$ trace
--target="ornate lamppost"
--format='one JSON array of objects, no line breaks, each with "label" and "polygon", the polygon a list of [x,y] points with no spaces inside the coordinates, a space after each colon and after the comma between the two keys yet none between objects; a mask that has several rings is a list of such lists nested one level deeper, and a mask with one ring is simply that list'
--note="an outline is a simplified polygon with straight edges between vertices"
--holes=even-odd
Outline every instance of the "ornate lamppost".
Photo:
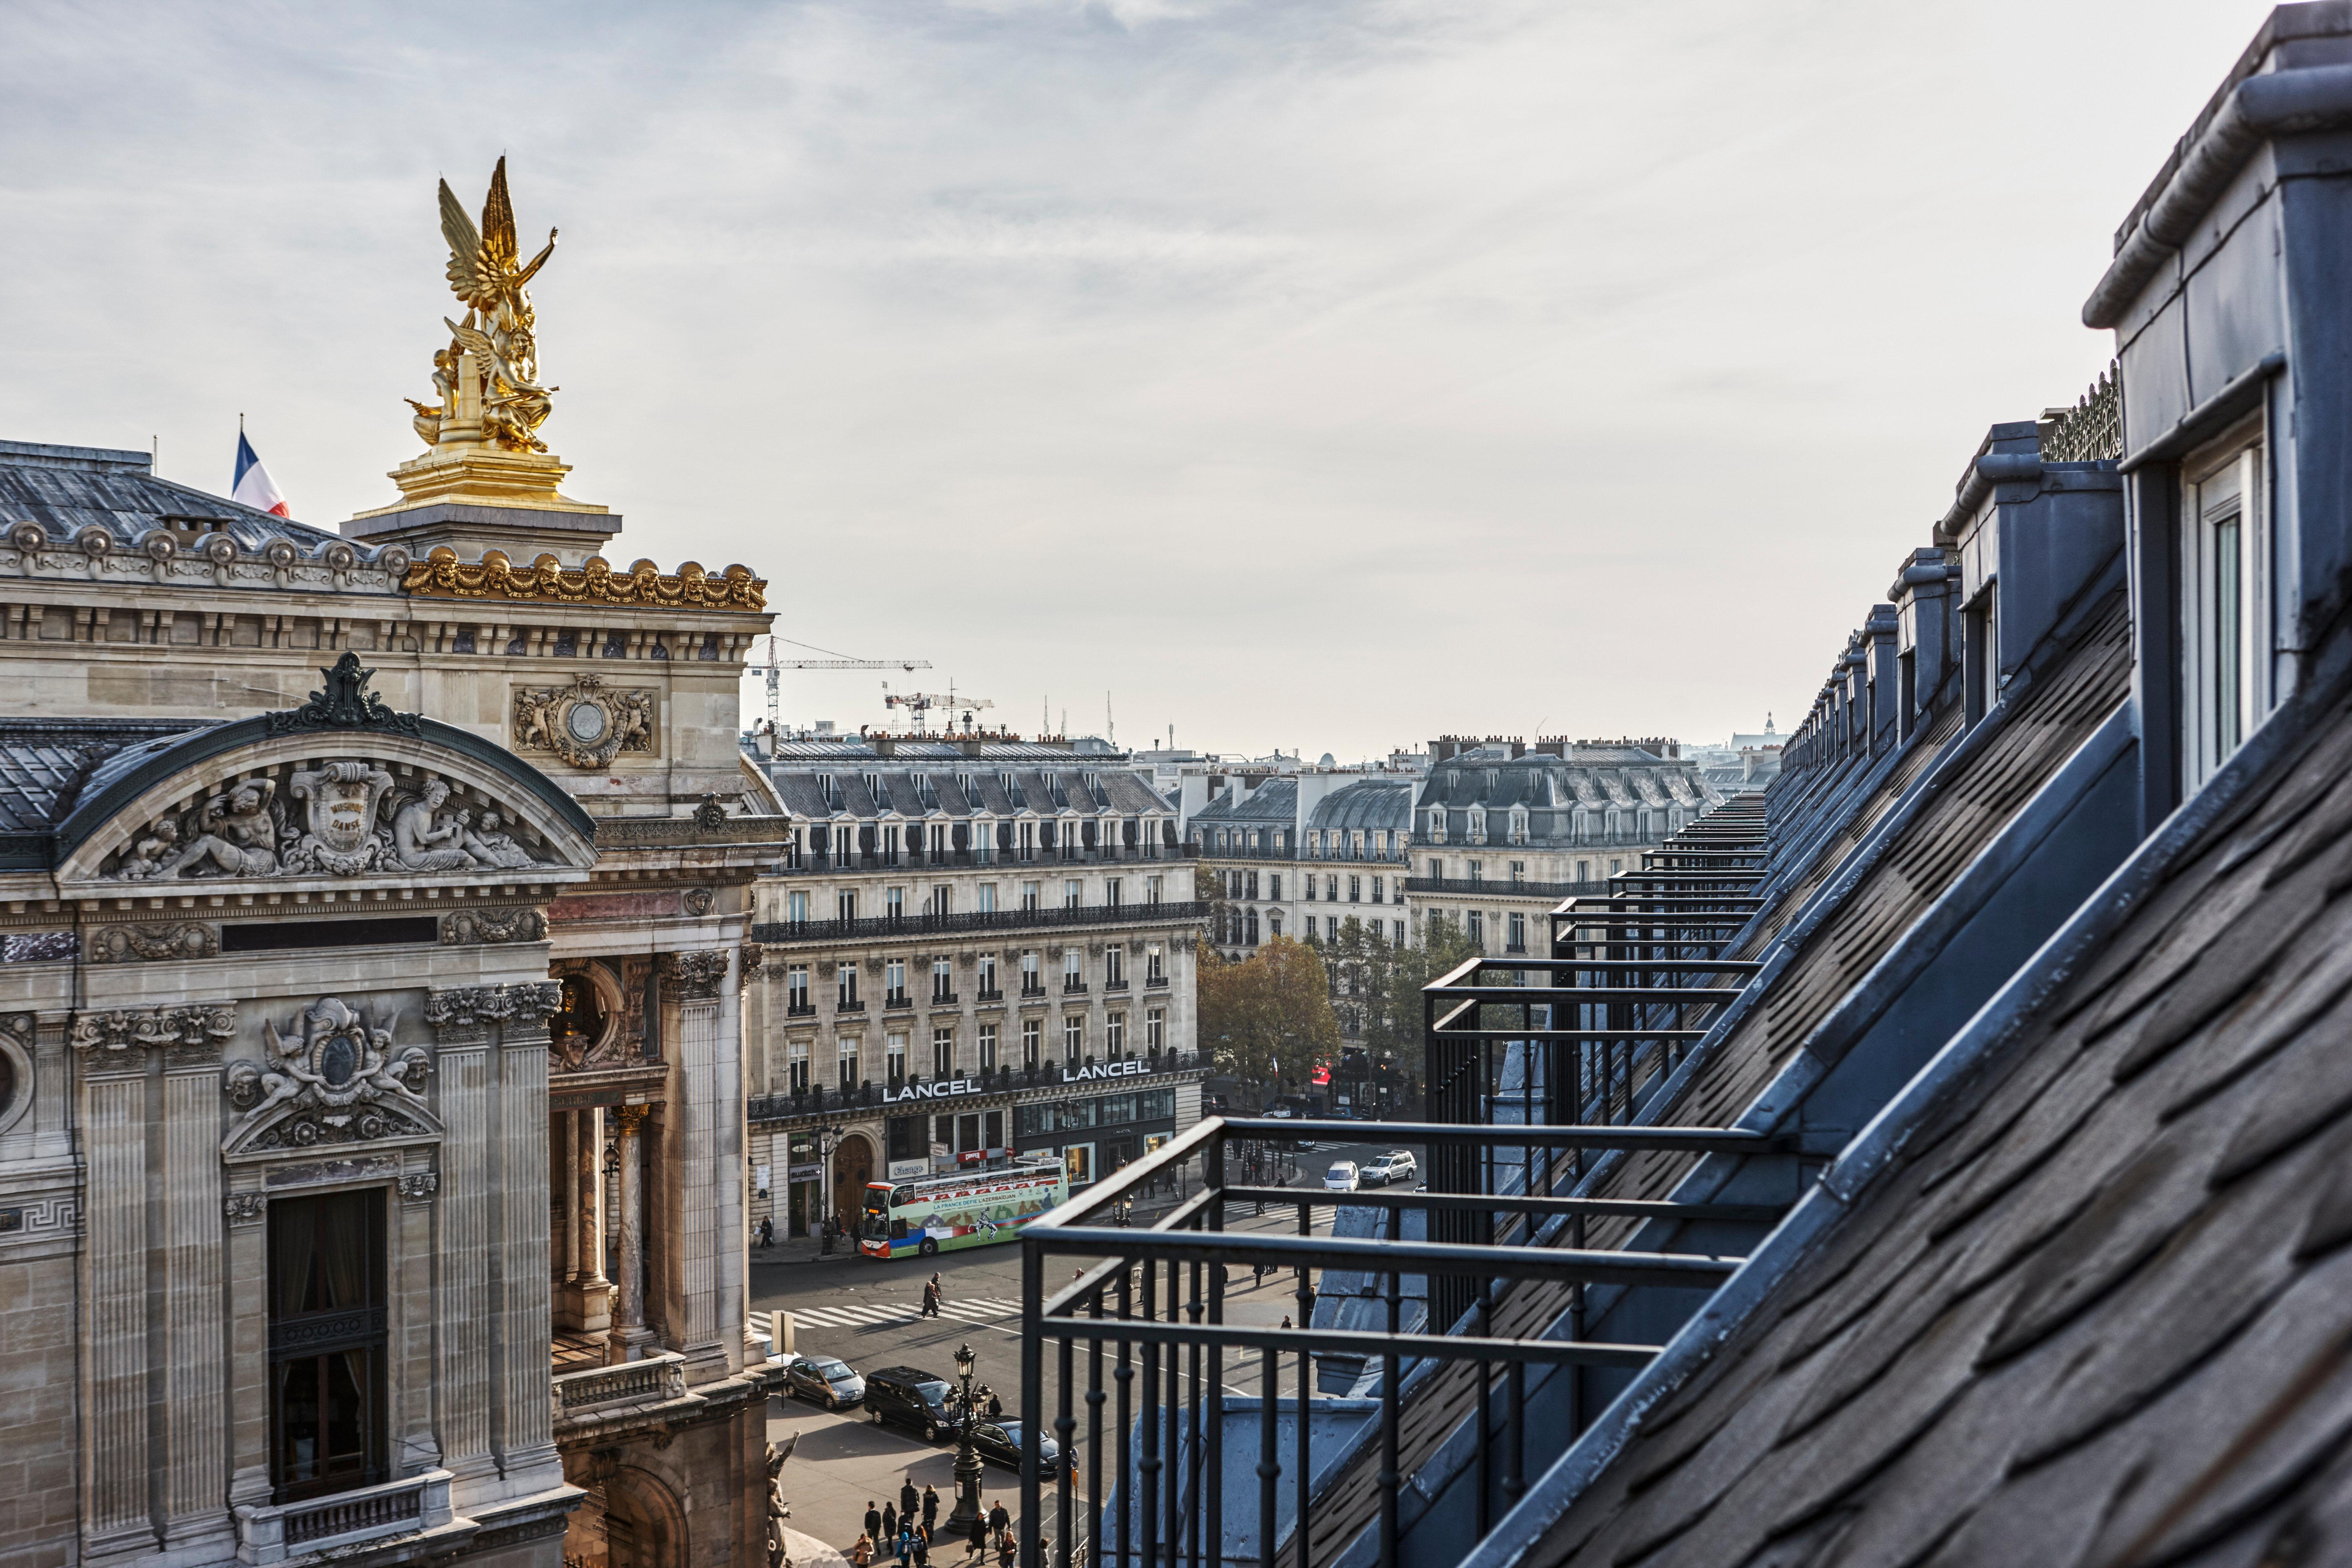
[{"label": "ornate lamppost", "polygon": [[981,1487],[982,1467],[973,1446],[974,1415],[972,1384],[976,1353],[967,1341],[954,1353],[955,1363],[962,1384],[962,1398],[958,1456],[952,1470],[958,1496],[950,1522],[950,1535],[969,1540],[982,1518]]}]

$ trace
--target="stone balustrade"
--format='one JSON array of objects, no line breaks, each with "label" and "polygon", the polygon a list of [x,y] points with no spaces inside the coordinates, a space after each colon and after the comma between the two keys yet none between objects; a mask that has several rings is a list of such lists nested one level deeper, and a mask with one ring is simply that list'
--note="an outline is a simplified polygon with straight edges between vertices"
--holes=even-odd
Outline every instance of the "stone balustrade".
[{"label": "stone balustrade", "polygon": [[451,1523],[450,1472],[436,1468],[398,1480],[279,1505],[241,1505],[235,1510],[240,1563],[257,1565],[283,1563],[314,1557],[385,1537],[444,1528]]},{"label": "stone balustrade", "polygon": [[686,1397],[683,1354],[663,1352],[642,1359],[558,1375],[551,1383],[552,1413],[558,1423],[622,1405],[658,1403]]}]

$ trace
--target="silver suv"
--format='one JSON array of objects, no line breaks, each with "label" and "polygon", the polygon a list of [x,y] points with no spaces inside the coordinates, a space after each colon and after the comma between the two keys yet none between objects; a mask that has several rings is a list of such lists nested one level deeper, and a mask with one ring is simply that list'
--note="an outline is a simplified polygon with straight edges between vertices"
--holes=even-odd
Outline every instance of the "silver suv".
[{"label": "silver suv", "polygon": [[1409,1183],[1417,1180],[1417,1164],[1413,1155],[1406,1151],[1396,1151],[1368,1160],[1361,1168],[1360,1180],[1366,1185],[1388,1185],[1402,1182]]}]

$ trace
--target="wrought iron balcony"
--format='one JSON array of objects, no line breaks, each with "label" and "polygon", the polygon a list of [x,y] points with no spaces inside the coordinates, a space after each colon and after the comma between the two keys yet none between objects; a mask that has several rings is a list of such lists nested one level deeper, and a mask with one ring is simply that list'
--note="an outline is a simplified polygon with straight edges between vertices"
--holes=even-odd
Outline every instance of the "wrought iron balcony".
[{"label": "wrought iron balcony", "polygon": [[[1424,1123],[1380,1125],[1381,1141],[1426,1147],[1425,1190],[1339,1193],[1246,1184],[1227,1175],[1227,1144],[1360,1141],[1360,1123],[1212,1118],[1024,1229],[1023,1563],[1045,1568],[1040,1542],[1052,1537],[1054,1566],[1177,1560],[1204,1542],[1210,1557],[1317,1568],[1345,1561],[1397,1563],[1405,1477],[1431,1508],[1454,1484],[1472,1500],[1458,1517],[1482,1537],[1551,1456],[1559,1425],[1530,1421],[1531,1400],[1576,1422],[1577,1390],[1639,1370],[1659,1347],[1592,1339],[1585,1325],[1615,1297],[1654,1291],[1678,1311],[1727,1279],[1815,1169],[1797,1137],[1752,1128],[1643,1124],[1643,1108],[1713,1019],[1738,1000],[1760,966],[1723,951],[1758,905],[1761,826],[1735,815],[1642,857],[1643,865],[1554,910],[1551,957],[1474,958],[1424,991],[1428,1076]],[[1599,1173],[1626,1160],[1722,1160],[1769,1174],[1769,1201],[1607,1194]],[[1265,1266],[1291,1284],[1297,1328],[1228,1322],[1229,1269]],[[1205,1161],[1208,1186],[1142,1232],[1095,1222],[1194,1158]],[[1317,1361],[1347,1367],[1370,1401],[1319,1396]],[[1068,1458],[1046,1491],[1034,1442],[1050,1425]],[[1314,1211],[1328,1204],[1348,1217],[1327,1237],[1312,1233]],[[1060,1258],[1106,1259],[1060,1289]],[[1046,1355],[1057,1359],[1056,1411],[1043,1409]],[[1253,1473],[1257,1496],[1226,1497],[1226,1479]],[[1247,1223],[1265,1212],[1284,1216],[1273,1232]],[[1314,1446],[1337,1441],[1340,1451],[1318,1463]],[[1447,1441],[1467,1420],[1473,1441]]]},{"label": "wrought iron balcony", "polygon": [[822,921],[758,922],[751,927],[751,940],[768,945],[835,943],[855,940],[912,938],[931,935],[967,935],[1003,931],[1200,921],[1207,916],[1207,904],[1185,901],[1109,904],[1066,908],[940,914],[923,912],[903,916]]},{"label": "wrought iron balcony", "polygon": [[[1182,1559],[1185,1542],[1227,1542],[1223,1556],[1261,1563],[1331,1562],[1347,1542],[1318,1560],[1311,1531],[1316,1408],[1339,1413],[1314,1392],[1316,1358],[1352,1358],[1381,1370],[1377,1409],[1341,1442],[1348,1453],[1377,1447],[1380,1563],[1394,1568],[1402,1386],[1450,1367],[1474,1368],[1482,1418],[1501,1372],[1504,1441],[1477,1463],[1515,1465],[1525,1452],[1523,1379],[1528,1367],[1641,1367],[1661,1348],[1498,1330],[1506,1292],[1534,1281],[1569,1289],[1639,1284],[1711,1290],[1744,1259],[1703,1252],[1588,1249],[1561,1233],[1600,1214],[1753,1222],[1768,1216],[1754,1205],[1591,1201],[1496,1190],[1338,1193],[1227,1183],[1226,1155],[1254,1142],[1360,1140],[1360,1123],[1211,1118],[1024,1228],[1022,1562],[1033,1568]],[[1588,1151],[1631,1149],[1766,1151],[1775,1141],[1736,1130],[1384,1123],[1381,1139],[1448,1150],[1473,1169],[1576,1175]],[[1298,1327],[1269,1328],[1226,1321],[1233,1271],[1262,1266],[1291,1279]],[[1346,1270],[1370,1280],[1378,1327],[1342,1329],[1316,1320],[1316,1269]],[[1210,1184],[1143,1230],[1097,1222],[1199,1159]],[[1405,1310],[1408,1278],[1451,1283],[1479,1312],[1471,1321]],[[1373,1211],[1372,1235],[1343,1237],[1311,1235],[1311,1210],[1325,1204]],[[1228,1445],[1255,1452],[1256,1497],[1226,1498]],[[1065,1458],[1047,1497],[1037,1441],[1051,1425]],[[1232,1225],[1260,1210],[1295,1214],[1297,1235]],[[1056,1289],[1055,1258],[1108,1258]],[[1045,1357],[1057,1357],[1057,1409],[1044,1410]],[[1258,1394],[1229,1393],[1228,1379],[1255,1374]],[[1464,1240],[1443,1235],[1449,1216],[1474,1223]]]}]

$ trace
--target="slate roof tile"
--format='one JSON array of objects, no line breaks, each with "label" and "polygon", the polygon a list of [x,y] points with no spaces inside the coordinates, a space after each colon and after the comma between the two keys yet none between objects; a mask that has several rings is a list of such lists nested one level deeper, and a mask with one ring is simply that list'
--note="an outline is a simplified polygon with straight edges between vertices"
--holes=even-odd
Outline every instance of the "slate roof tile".
[{"label": "slate roof tile", "polygon": [[[1629,1560],[1601,1547],[1647,1539],[1643,1564],[2005,1563],[2326,1563],[2352,1559],[2352,993],[2343,955],[2352,925],[2330,856],[2352,837],[2352,814],[2310,854],[2271,810],[2298,794],[2314,821],[2335,799],[2289,787],[2304,767],[2282,768],[2253,807],[2209,833],[2105,946],[2130,963],[2093,960],[1927,1121],[1831,1232],[1717,1352],[1735,1374],[1692,1377],[1625,1446],[1527,1559],[1530,1564]],[[2352,757],[2352,708],[2336,707],[2297,761],[2340,773]],[[1768,1449],[1757,1442],[1758,1411],[1791,1409],[1794,1440]],[[2257,971],[2218,1006],[2219,981],[2190,1000],[2205,965]],[[2303,862],[2273,879],[2293,846]]]}]

